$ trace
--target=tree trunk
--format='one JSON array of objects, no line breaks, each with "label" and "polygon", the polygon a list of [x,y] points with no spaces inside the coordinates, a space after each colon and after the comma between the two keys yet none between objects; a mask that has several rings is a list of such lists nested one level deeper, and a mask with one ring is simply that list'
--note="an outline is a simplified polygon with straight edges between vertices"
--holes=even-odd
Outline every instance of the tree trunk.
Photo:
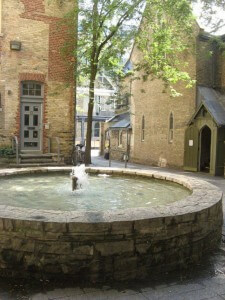
[{"label": "tree trunk", "polygon": [[77,55],[78,37],[78,13],[79,5],[78,0],[73,1],[75,5],[74,9],[75,15],[75,25],[74,23],[75,29],[75,34],[74,49],[75,47],[74,53],[74,57],[75,61],[74,66],[74,131],[73,144],[73,148],[74,148],[76,144],[77,128],[77,124],[76,120],[77,112],[76,110],[77,106],[77,65],[78,67],[77,60]]},{"label": "tree trunk", "polygon": [[91,71],[91,77],[89,87],[89,99],[88,110],[87,129],[86,138],[85,157],[85,165],[87,165],[91,164],[91,148],[92,134],[92,130],[93,112],[94,105],[95,91],[94,93],[95,85],[95,81],[97,72],[97,68],[95,64],[93,63]]},{"label": "tree trunk", "polygon": [[93,117],[94,99],[94,89],[95,85],[94,80],[92,80],[90,81],[89,90],[89,98],[88,111],[87,128],[86,139],[85,158],[85,165],[87,165],[91,164],[91,150],[92,132],[92,123]]},{"label": "tree trunk", "polygon": [[96,76],[98,68],[98,57],[96,57],[97,51],[97,47],[98,25],[98,1],[100,0],[94,0],[92,14],[93,12],[93,21],[92,26],[93,26],[92,47],[91,59],[90,72],[89,95],[88,113],[87,126],[86,140],[85,155],[85,165],[87,165],[91,164],[91,151],[92,131],[93,109],[94,107],[94,100],[95,92],[94,94],[95,82]]}]

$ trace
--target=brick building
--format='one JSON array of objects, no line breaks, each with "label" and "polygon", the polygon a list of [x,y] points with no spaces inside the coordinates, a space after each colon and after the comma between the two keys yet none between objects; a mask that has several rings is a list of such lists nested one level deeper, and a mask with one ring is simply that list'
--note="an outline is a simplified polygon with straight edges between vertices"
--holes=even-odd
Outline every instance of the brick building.
[{"label": "brick building", "polygon": [[[66,12],[72,8],[73,0],[64,1],[32,0],[0,0],[0,47],[1,53],[0,76],[0,146],[9,145],[13,136],[18,137],[20,150],[24,153],[32,153],[40,154],[48,152],[49,140],[53,141],[55,137],[59,138],[61,152],[65,159],[69,158],[72,147],[73,140],[74,120],[72,71],[73,65],[72,59],[63,56],[61,52],[65,39],[70,40],[69,31],[62,19]],[[56,152],[56,146],[53,142],[51,151]]]},{"label": "brick building", "polygon": [[[130,97],[128,106],[123,107],[123,112],[129,111],[132,131],[130,146],[130,161],[144,164],[182,168],[194,171],[207,171],[214,175],[221,175],[224,171],[225,114],[223,114],[225,107],[225,58],[217,43],[211,41],[211,37],[197,27],[196,34],[196,52],[185,54],[183,59],[189,63],[183,70],[188,71],[192,78],[196,80],[196,85],[188,90],[183,83],[178,83],[175,88],[183,95],[175,98],[171,98],[169,92],[163,92],[164,88],[163,82],[157,79],[144,81],[140,80],[131,80],[126,82],[126,86],[130,91]],[[134,46],[129,62],[129,68],[141,60],[143,54]],[[124,129],[119,127],[114,133],[111,143],[119,149],[120,132]],[[141,78],[141,72],[136,72],[134,76]],[[225,41],[225,36],[221,36],[220,39]]]}]

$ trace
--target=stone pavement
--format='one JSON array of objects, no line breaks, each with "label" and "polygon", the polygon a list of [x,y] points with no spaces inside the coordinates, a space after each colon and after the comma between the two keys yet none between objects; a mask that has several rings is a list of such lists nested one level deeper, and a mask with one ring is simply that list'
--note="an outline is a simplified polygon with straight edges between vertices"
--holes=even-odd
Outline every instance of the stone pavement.
[{"label": "stone pavement", "polygon": [[[152,278],[143,282],[135,282],[119,284],[111,283],[107,285],[101,286],[94,284],[83,283],[78,285],[72,282],[52,282],[44,280],[35,282],[13,281],[12,280],[0,279],[0,300],[28,299],[35,300],[70,300],[75,299],[79,300],[88,299],[125,299],[133,300],[146,299],[153,300],[157,299],[180,300],[193,300],[210,299],[214,300],[219,299],[225,299],[225,247],[223,242],[219,250],[210,257],[205,259],[202,263],[189,269],[170,274],[165,274],[159,277],[152,275]],[[165,172],[166,171],[183,174],[204,179],[214,184],[219,187],[225,192],[225,180],[221,177],[212,177],[206,174],[197,174],[185,172],[177,170],[162,169]],[[94,157],[92,163],[96,166],[108,166],[108,162],[99,157]],[[156,167],[143,166],[135,164],[129,164],[128,168],[153,169],[160,169]],[[125,165],[120,162],[112,162],[112,167],[122,167]]]}]

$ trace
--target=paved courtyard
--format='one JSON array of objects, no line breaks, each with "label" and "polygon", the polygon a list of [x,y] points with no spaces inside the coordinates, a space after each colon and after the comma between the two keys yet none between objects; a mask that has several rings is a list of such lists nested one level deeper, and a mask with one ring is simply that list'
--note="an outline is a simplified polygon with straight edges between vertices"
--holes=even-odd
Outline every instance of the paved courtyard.
[{"label": "paved courtyard", "polygon": [[[73,282],[51,282],[46,280],[25,282],[26,281],[13,281],[9,279],[0,279],[0,300],[19,299],[46,300],[50,300],[94,299],[148,299],[152,300],[157,299],[172,299],[170,300],[187,299],[225,299],[225,243],[223,243],[216,253],[210,257],[206,258],[202,263],[184,271],[179,271],[172,274],[165,274],[159,277],[152,275],[151,279],[141,282],[135,282],[119,284],[113,283],[101,286],[93,283],[92,285],[84,282],[78,285]],[[202,178],[219,187],[225,192],[225,180],[221,177],[212,177],[206,174],[197,174],[168,169],[162,169],[165,171],[179,173],[194,177]],[[94,166],[108,166],[108,162],[100,157],[95,156],[92,161]],[[161,168],[145,166],[134,164],[129,164],[128,168],[155,169],[159,170]],[[112,167],[124,167],[124,163],[112,161]],[[223,231],[225,235],[225,226]]]}]

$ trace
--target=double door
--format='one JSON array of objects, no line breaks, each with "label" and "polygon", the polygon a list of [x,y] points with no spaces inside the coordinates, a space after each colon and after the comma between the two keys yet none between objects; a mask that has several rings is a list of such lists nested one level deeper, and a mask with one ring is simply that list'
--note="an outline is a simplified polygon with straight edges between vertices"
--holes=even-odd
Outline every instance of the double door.
[{"label": "double door", "polygon": [[29,151],[37,150],[41,151],[42,135],[42,103],[35,103],[23,102],[21,108],[21,150],[31,150]]}]

